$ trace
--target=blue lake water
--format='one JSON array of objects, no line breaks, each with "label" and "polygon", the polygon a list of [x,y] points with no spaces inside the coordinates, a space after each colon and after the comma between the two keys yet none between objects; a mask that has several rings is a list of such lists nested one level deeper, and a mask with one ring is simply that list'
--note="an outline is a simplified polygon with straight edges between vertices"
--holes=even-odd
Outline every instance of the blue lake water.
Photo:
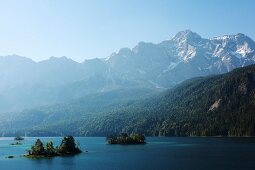
[{"label": "blue lake water", "polygon": [[[125,169],[129,170],[136,169],[160,169],[158,170],[165,169],[197,169],[195,170],[204,169],[208,170],[211,169],[232,169],[255,169],[255,138],[176,138],[172,137],[166,138],[147,138],[147,145],[130,145],[126,146],[120,145],[107,145],[104,138],[98,137],[77,137],[76,140],[79,141],[81,149],[84,151],[88,151],[72,157],[57,157],[49,159],[30,159],[20,156],[26,154],[26,150],[30,148],[37,138],[26,138],[22,141],[23,145],[15,146],[11,146],[10,143],[14,143],[13,138],[0,138],[0,169],[6,169],[47,170],[96,169],[102,170],[106,169],[112,170]],[[59,145],[62,138],[39,138],[43,141],[46,142],[50,140],[54,142],[54,145]],[[5,158],[10,155],[16,156],[12,159]]]}]

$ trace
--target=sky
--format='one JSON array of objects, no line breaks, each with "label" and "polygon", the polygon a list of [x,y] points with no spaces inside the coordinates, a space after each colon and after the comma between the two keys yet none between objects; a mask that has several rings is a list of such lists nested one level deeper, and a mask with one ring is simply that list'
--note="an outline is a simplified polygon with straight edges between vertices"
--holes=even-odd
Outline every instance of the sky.
[{"label": "sky", "polygon": [[157,43],[172,37],[178,32],[184,30],[189,29],[199,34],[203,37],[208,38],[221,35],[243,33],[255,40],[255,14],[254,10],[255,4],[255,0],[0,0],[0,56],[10,55],[14,54],[28,57],[36,61],[44,60],[52,56],[59,57],[65,56],[79,62],[92,58],[104,58],[124,47],[133,48],[137,43],[141,41]]}]

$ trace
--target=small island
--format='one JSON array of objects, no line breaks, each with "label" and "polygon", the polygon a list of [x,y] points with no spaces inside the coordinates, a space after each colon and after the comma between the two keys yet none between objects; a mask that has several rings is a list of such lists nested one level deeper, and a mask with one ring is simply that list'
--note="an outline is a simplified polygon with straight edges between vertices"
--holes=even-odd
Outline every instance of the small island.
[{"label": "small island", "polygon": [[12,143],[9,145],[22,145],[22,144],[19,140],[18,142]]},{"label": "small island", "polygon": [[146,139],[144,135],[140,134],[132,134],[128,135],[127,133],[121,133],[121,134],[117,136],[115,135],[111,135],[107,136],[106,141],[107,139],[108,144],[121,144],[125,145],[132,144],[146,144]]},{"label": "small island", "polygon": [[36,144],[31,147],[31,150],[28,150],[28,155],[25,155],[25,157],[30,158],[47,158],[58,156],[65,156],[78,154],[82,152],[79,147],[78,144],[75,143],[75,138],[74,140],[73,136],[67,136],[63,138],[61,143],[60,146],[55,148],[52,141],[47,142],[45,146],[44,145],[41,141],[40,139],[37,139],[35,143]]},{"label": "small island", "polygon": [[15,157],[11,155],[7,157],[5,157],[11,159]]},{"label": "small island", "polygon": [[19,141],[23,140],[25,139],[21,136],[17,136],[13,139]]},{"label": "small island", "polygon": [[24,138],[20,136],[16,136],[14,139],[14,141],[17,141],[14,143],[9,144],[11,145],[22,145],[21,141],[25,139]]}]

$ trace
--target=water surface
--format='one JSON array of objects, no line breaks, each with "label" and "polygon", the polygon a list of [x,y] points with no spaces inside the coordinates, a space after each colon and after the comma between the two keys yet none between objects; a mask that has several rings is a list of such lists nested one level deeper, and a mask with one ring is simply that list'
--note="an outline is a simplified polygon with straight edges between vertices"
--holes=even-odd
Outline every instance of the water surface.
[{"label": "water surface", "polygon": [[[255,169],[255,138],[177,138],[173,137],[167,138],[147,138],[147,145],[130,145],[126,146],[120,145],[107,145],[104,138],[98,137],[77,137],[76,140],[79,141],[81,149],[84,151],[88,151],[72,157],[57,157],[49,159],[30,159],[22,157],[35,141],[38,138],[26,138],[22,141],[23,145],[11,146],[10,143],[14,143],[13,138],[0,138],[0,169],[23,169],[30,170],[34,169],[43,170],[47,169],[51,170],[88,169],[98,169],[102,170],[107,169],[111,170],[124,169],[130,170],[131,169],[205,169]],[[58,138],[39,138],[44,142],[53,141],[55,146],[59,144],[62,138]],[[5,158],[10,155],[14,155],[16,157],[12,159]]]}]

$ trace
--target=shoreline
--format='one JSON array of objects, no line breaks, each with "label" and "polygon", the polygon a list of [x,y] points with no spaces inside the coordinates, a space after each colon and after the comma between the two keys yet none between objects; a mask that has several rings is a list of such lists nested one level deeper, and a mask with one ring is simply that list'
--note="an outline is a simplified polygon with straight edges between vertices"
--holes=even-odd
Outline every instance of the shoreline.
[{"label": "shoreline", "polygon": [[[146,138],[255,138],[255,136],[146,136]],[[63,136],[26,136],[28,137],[24,137],[24,139],[29,138],[63,138]],[[107,138],[104,136],[73,136],[76,138]],[[0,139],[3,138],[13,138],[15,137],[9,136],[1,136]]]}]

